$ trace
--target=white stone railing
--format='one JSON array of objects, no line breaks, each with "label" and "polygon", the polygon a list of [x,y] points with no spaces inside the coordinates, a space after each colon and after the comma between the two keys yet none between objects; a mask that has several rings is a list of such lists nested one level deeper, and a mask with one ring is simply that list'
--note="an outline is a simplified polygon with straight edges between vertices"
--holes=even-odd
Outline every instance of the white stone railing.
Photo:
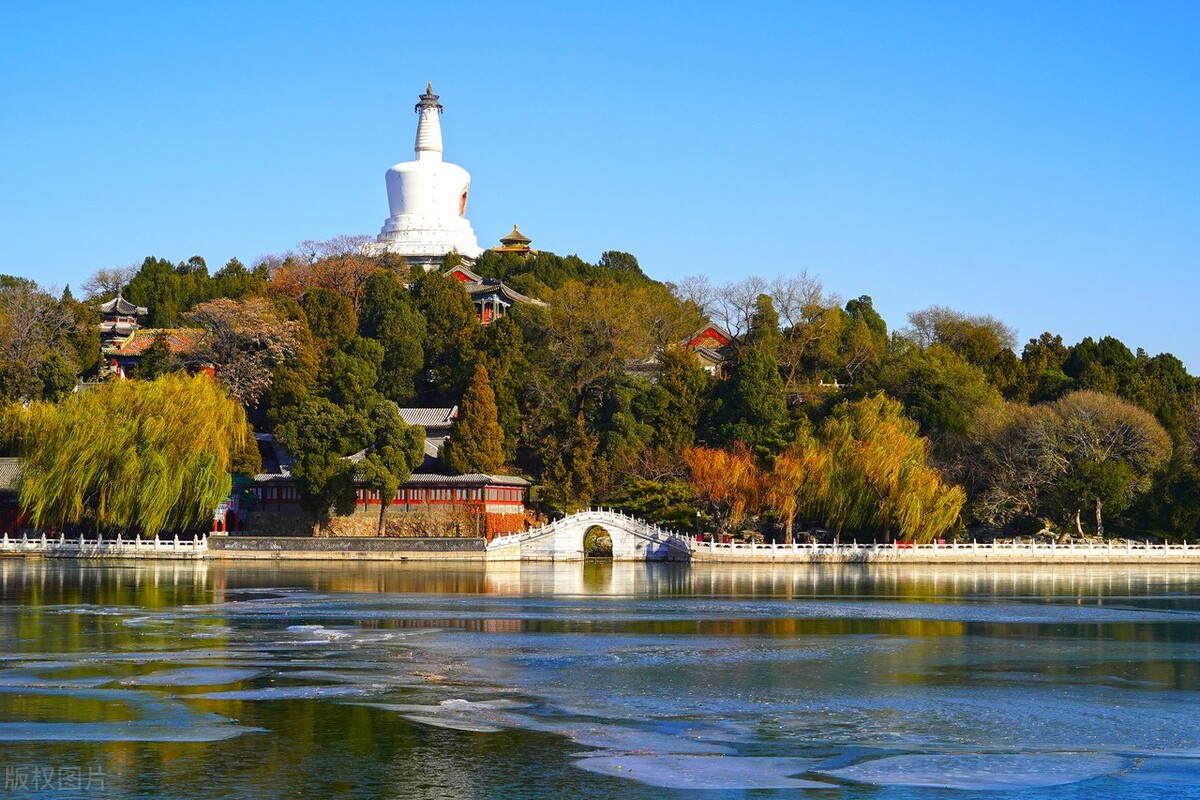
[{"label": "white stone railing", "polygon": [[1077,543],[990,542],[909,543],[899,542],[860,544],[856,542],[835,544],[807,543],[779,544],[700,542],[688,538],[688,546],[692,552],[718,555],[725,554],[735,557],[751,555],[780,556],[824,556],[847,557],[876,555],[897,558],[915,555],[1007,555],[1049,557],[1077,555],[1112,556],[1188,556],[1200,560],[1200,543],[1160,544],[1127,542]]},{"label": "white stone railing", "polygon": [[22,534],[19,538],[10,536],[6,533],[0,539],[0,553],[40,555],[55,557],[89,558],[130,556],[135,557],[184,558],[200,557],[208,552],[207,536],[202,535],[182,539],[178,536],[169,539],[136,537],[126,538],[119,535],[114,538],[88,539],[82,536],[75,537]]}]

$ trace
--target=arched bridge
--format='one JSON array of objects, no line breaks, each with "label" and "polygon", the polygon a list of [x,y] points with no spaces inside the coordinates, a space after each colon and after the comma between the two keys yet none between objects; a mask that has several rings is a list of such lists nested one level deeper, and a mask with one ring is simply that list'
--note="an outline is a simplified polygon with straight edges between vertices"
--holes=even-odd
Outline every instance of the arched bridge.
[{"label": "arched bridge", "polygon": [[584,540],[586,532],[593,527],[603,528],[611,539],[613,560],[689,560],[691,556],[688,540],[681,534],[664,529],[618,511],[601,509],[589,509],[565,517],[538,528],[495,538],[488,545],[488,560],[580,560],[585,557]]}]

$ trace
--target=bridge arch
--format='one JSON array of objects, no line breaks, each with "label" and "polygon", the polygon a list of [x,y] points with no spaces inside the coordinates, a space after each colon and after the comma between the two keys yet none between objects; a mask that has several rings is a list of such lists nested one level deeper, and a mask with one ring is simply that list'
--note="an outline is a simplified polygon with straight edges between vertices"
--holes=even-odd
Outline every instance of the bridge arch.
[{"label": "bridge arch", "polygon": [[591,525],[584,533],[582,545],[585,558],[612,558],[614,554],[612,538],[608,531],[601,525]]}]

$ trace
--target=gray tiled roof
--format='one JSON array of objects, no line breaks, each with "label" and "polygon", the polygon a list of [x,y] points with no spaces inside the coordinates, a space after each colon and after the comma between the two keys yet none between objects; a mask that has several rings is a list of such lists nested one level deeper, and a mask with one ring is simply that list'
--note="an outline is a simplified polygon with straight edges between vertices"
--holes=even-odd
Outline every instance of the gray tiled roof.
[{"label": "gray tiled roof", "polygon": [[458,413],[458,406],[447,408],[403,408],[399,409],[401,416],[407,425],[419,425],[427,429],[434,428],[447,428],[451,426]]},{"label": "gray tiled roof", "polygon": [[22,472],[17,458],[6,458],[0,458],[0,492],[15,492]]},{"label": "gray tiled roof", "polygon": [[100,312],[110,314],[114,313],[124,315],[144,315],[148,313],[148,308],[138,306],[124,299],[121,295],[100,305]]},{"label": "gray tiled roof", "polygon": [[517,476],[491,475],[476,473],[455,476],[421,473],[413,473],[405,485],[451,485],[474,486],[489,484],[494,484],[512,486],[530,486],[529,481]]},{"label": "gray tiled roof", "polygon": [[485,279],[478,283],[468,283],[464,285],[468,293],[473,298],[479,295],[498,294],[514,302],[543,306],[547,305],[543,301],[530,297],[518,292],[500,281],[493,279]]}]

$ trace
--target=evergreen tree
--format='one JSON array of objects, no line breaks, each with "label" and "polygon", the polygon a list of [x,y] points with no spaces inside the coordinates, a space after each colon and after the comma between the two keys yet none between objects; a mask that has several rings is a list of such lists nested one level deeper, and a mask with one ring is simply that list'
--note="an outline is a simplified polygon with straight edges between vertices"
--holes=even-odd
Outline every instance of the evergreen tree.
[{"label": "evergreen tree", "polygon": [[383,536],[387,509],[392,502],[400,485],[407,481],[414,469],[422,463],[424,456],[424,430],[419,426],[410,426],[405,423],[396,404],[386,400],[377,404],[368,417],[367,424],[368,443],[365,457],[358,465],[358,477],[369,488],[378,492],[380,496],[380,513],[376,535]]},{"label": "evergreen tree", "polygon": [[442,461],[449,471],[456,474],[478,473],[491,474],[497,472],[503,465],[503,452],[504,432],[498,423],[495,397],[489,381],[487,369],[482,365],[477,365],[470,383],[460,405],[460,415],[454,426],[451,436],[443,448]]},{"label": "evergreen tree", "polygon": [[639,417],[653,429],[652,445],[662,450],[665,456],[678,463],[684,451],[695,444],[696,429],[712,381],[693,352],[676,346],[660,353],[660,369],[655,381],[642,396],[637,406]]},{"label": "evergreen tree", "polygon": [[276,426],[275,434],[278,440],[294,457],[291,473],[299,493],[301,506],[313,514],[313,533],[318,534],[332,511],[342,514],[353,512],[355,502],[354,489],[355,465],[346,458],[364,447],[367,441],[365,416],[358,411],[339,407],[326,398],[308,397],[290,409],[285,419]]},{"label": "evergreen tree", "polygon": [[137,364],[131,371],[131,377],[143,380],[153,380],[167,373],[177,371],[181,368],[177,358],[171,351],[165,332],[159,331],[154,337],[151,344],[143,353]]},{"label": "evergreen tree", "polygon": [[486,367],[490,384],[495,395],[498,421],[505,434],[504,454],[506,462],[515,459],[522,422],[520,399],[528,382],[531,368],[526,344],[521,327],[511,312],[483,328],[477,336],[474,356],[477,363]]},{"label": "evergreen tree", "polygon": [[358,318],[351,301],[342,295],[324,288],[313,288],[306,292],[302,301],[302,305],[313,341],[319,355],[326,358],[349,342],[357,333]]},{"label": "evergreen tree", "polygon": [[380,372],[379,389],[384,396],[398,404],[406,404],[415,401],[424,363],[423,341],[426,331],[425,319],[418,310],[409,292],[402,286],[394,273],[389,271],[378,271],[367,280],[359,320],[359,331],[362,336],[378,341],[384,347],[384,357]]},{"label": "evergreen tree", "polygon": [[743,349],[728,381],[719,386],[714,412],[714,440],[724,445],[740,440],[760,455],[773,455],[785,446],[789,438],[790,418],[787,407],[784,383],[778,367],[782,336],[778,327],[778,317],[769,296],[760,294]]},{"label": "evergreen tree", "polygon": [[414,299],[426,322],[423,345],[426,385],[430,400],[446,400],[460,396],[470,377],[469,369],[475,336],[479,328],[472,303],[461,282],[454,277],[435,272],[429,272],[420,277],[414,285]]}]

